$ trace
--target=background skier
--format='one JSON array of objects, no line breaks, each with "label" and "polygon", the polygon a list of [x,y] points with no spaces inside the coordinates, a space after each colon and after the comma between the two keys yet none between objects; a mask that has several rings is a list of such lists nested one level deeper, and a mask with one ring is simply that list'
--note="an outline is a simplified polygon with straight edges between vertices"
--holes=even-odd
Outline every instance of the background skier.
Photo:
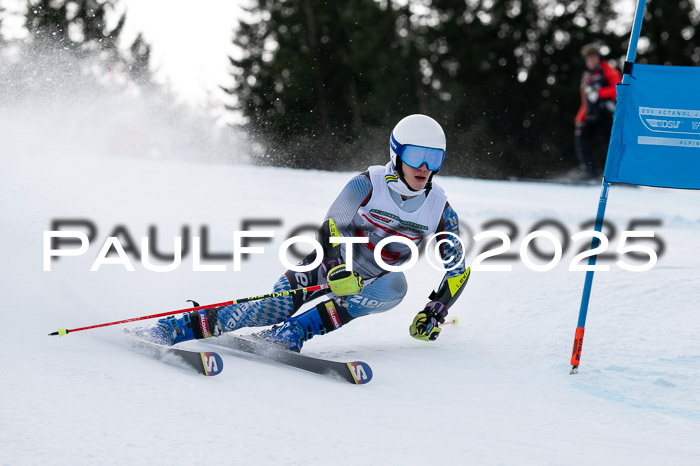
[{"label": "background skier", "polygon": [[580,89],[581,105],[575,119],[575,144],[576,152],[584,174],[591,178],[601,176],[604,164],[599,161],[598,151],[594,150],[598,144],[607,152],[613,120],[613,116],[616,100],[616,84],[621,81],[621,74],[601,58],[600,47],[596,44],[590,44],[583,47],[581,52],[584,59],[586,68],[582,75]]}]

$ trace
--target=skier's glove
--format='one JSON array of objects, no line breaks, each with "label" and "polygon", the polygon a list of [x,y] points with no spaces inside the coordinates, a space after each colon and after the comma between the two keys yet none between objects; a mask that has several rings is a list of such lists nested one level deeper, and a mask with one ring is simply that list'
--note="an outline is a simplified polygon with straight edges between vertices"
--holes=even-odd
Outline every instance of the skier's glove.
[{"label": "skier's glove", "polygon": [[339,265],[344,264],[344,261],[342,257],[325,257],[323,260],[321,265],[322,269],[323,276],[326,278],[331,270]]},{"label": "skier's glove", "polygon": [[330,287],[332,292],[337,296],[344,296],[358,294],[362,292],[363,286],[363,281],[361,276],[355,272],[348,271],[345,264],[341,264],[334,267],[328,272],[326,280]]},{"label": "skier's glove", "polygon": [[444,304],[438,301],[430,301],[421,312],[417,314],[409,328],[410,335],[414,338],[424,341],[433,341],[438,337],[442,329],[438,325],[444,322],[448,311]]}]

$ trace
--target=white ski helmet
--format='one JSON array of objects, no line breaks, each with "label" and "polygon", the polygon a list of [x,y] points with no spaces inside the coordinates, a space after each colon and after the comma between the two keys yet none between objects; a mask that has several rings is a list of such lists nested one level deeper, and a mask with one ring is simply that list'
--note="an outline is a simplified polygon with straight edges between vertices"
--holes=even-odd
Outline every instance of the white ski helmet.
[{"label": "white ski helmet", "polygon": [[427,163],[428,169],[434,173],[438,171],[444,159],[446,147],[446,138],[443,130],[439,123],[429,116],[421,114],[413,114],[402,119],[393,130],[390,137],[390,158],[399,175],[403,177],[402,168],[403,162],[417,169],[423,163]]}]

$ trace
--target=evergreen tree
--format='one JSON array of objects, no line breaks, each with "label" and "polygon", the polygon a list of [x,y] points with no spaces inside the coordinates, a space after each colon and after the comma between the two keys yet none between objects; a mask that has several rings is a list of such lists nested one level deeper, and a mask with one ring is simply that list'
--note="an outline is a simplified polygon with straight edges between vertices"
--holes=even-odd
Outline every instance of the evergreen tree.
[{"label": "evergreen tree", "polygon": [[131,80],[142,85],[149,85],[152,83],[150,69],[149,70],[151,49],[149,44],[144,40],[143,35],[139,33],[134,41],[129,48],[129,54],[124,57],[127,66],[128,74]]},{"label": "evergreen tree", "polygon": [[[378,158],[370,153],[385,146],[387,130],[404,115],[419,112],[434,116],[447,131],[449,156],[442,173],[486,177],[548,177],[577,165],[573,142],[574,118],[580,104],[579,83],[585,65],[580,53],[582,46],[595,41],[603,46],[604,58],[621,69],[629,31],[619,31],[613,0],[419,0],[408,2],[352,0],[342,8],[316,0],[250,0],[247,22],[242,20],[233,40],[244,56],[233,60],[235,85],[227,91],[238,98],[235,107],[247,117],[249,130],[268,144],[267,162],[304,167],[326,155],[321,167],[358,168]],[[640,61],[691,65],[700,63],[700,37],[697,32],[700,15],[690,0],[670,2],[650,0],[642,35],[649,39],[650,47],[640,50]],[[369,154],[366,160],[357,158],[359,154]],[[356,164],[349,163],[351,153]]]},{"label": "evergreen tree", "polygon": [[75,53],[81,55],[96,50],[112,50],[116,48],[116,42],[125,18],[123,14],[117,27],[111,30],[106,25],[105,16],[107,7],[113,8],[112,0],[83,0],[79,1],[61,0],[27,0],[26,26],[35,41],[45,47],[51,47],[71,50]]},{"label": "evergreen tree", "polygon": [[436,0],[433,5],[442,21],[432,32],[432,41],[445,41],[436,71],[449,86],[450,102],[443,119],[448,122],[452,148],[463,154],[463,161],[457,166],[472,176],[498,177],[513,176],[548,176],[575,163],[573,147],[573,119],[579,103],[578,85],[583,64],[580,54],[581,45],[594,40],[619,43],[619,39],[612,31],[614,13],[609,0],[568,2],[523,0],[500,0],[465,2],[458,0]]},{"label": "evergreen tree", "polygon": [[641,38],[648,41],[648,46],[645,50],[640,48],[636,62],[664,65],[687,66],[700,66],[700,12],[691,0],[681,0],[677,2],[671,2],[660,0],[648,0],[641,32]]},{"label": "evergreen tree", "polygon": [[108,16],[116,11],[116,0],[27,0],[26,26],[36,48],[54,54],[69,53],[80,59],[89,59],[100,64],[105,72],[122,71],[137,82],[146,83],[150,81],[148,69],[150,57],[150,48],[139,34],[126,53],[119,50],[119,42],[126,16],[124,12],[118,17],[115,26],[109,26]]},{"label": "evergreen tree", "polygon": [[3,15],[5,11],[5,8],[0,5],[0,47],[2,47],[3,46],[5,42],[3,36],[2,23],[3,25]]},{"label": "evergreen tree", "polygon": [[107,9],[114,9],[115,4],[114,0],[82,0],[77,3],[77,11],[72,19],[71,23],[76,25],[82,36],[80,40],[80,48],[87,53],[107,53],[112,57],[116,58],[118,55],[118,40],[126,18],[125,13],[121,15],[115,27],[110,29],[107,24]]},{"label": "evergreen tree", "polygon": [[68,10],[66,2],[57,4],[51,0],[31,0],[27,2],[26,26],[35,41],[45,46],[52,43],[62,47],[67,47],[72,43],[68,36],[69,32],[69,27]]},{"label": "evergreen tree", "polygon": [[357,168],[377,161],[377,150],[387,146],[387,127],[406,114],[416,112],[418,98],[415,81],[415,64],[410,63],[412,51],[397,37],[397,23],[401,12],[369,0],[348,0],[341,8],[330,2],[314,0],[291,0],[284,2],[269,0],[255,0],[247,8],[250,20],[241,21],[234,37],[234,44],[243,52],[243,58],[231,60],[235,85],[226,91],[236,96],[238,102],[233,108],[241,110],[247,118],[249,132],[265,142],[267,149],[263,162],[299,167],[320,166],[327,168]]}]

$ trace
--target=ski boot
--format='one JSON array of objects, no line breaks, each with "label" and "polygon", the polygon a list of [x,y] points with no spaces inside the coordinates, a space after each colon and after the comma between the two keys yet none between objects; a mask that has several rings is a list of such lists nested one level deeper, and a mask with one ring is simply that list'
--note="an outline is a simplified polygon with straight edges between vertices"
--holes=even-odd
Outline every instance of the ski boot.
[{"label": "ski boot", "polygon": [[296,352],[300,352],[304,343],[316,335],[323,335],[340,327],[353,319],[344,307],[340,304],[340,300],[329,300],[321,303],[315,307],[297,316],[291,317],[279,324],[267,330],[254,334],[259,338],[279,345]]},{"label": "ski boot", "polygon": [[137,329],[133,332],[137,337],[146,339],[155,343],[170,346],[188,340],[207,338],[221,334],[221,327],[217,319],[218,308],[211,309],[195,311],[182,314],[181,318],[171,316],[161,319],[154,325],[148,327]]}]

